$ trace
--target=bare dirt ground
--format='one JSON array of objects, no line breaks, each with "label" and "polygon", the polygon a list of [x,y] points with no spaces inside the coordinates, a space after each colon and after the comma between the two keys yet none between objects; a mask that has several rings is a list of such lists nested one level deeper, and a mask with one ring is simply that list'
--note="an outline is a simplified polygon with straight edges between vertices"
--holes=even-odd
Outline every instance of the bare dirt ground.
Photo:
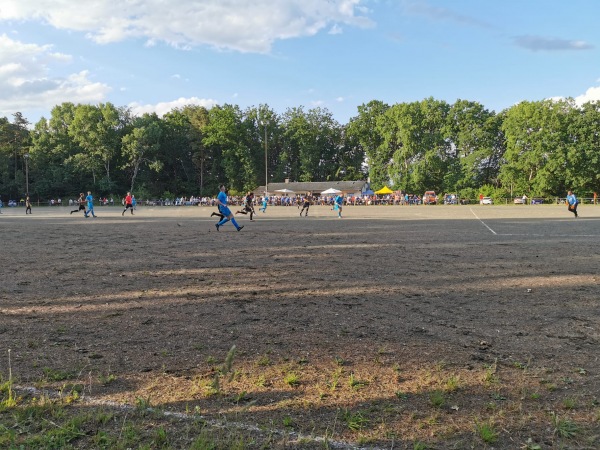
[{"label": "bare dirt ground", "polygon": [[[19,385],[59,389],[68,380],[80,380],[87,398],[133,404],[142,400],[165,411],[196,412],[202,417],[331,439],[337,446],[387,448],[600,448],[600,230],[600,206],[583,205],[577,220],[562,206],[346,206],[341,221],[328,207],[313,206],[305,219],[295,207],[270,207],[253,221],[237,216],[244,229],[239,233],[228,223],[217,233],[206,207],[139,207],[135,216],[121,216],[121,207],[96,207],[97,220],[68,212],[69,208],[36,208],[26,217],[23,208],[4,209],[0,219],[2,241],[0,279],[0,375],[8,377],[7,351],[11,348],[11,370]],[[286,444],[319,448],[325,444],[307,439]],[[226,362],[227,354],[235,344],[235,355]],[[486,439],[486,428],[496,437]]]}]

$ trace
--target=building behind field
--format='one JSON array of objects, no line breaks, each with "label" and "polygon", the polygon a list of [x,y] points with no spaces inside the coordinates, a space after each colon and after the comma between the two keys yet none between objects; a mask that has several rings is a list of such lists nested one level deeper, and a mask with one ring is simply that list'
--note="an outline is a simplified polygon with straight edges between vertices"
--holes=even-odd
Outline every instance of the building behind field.
[{"label": "building behind field", "polygon": [[[268,195],[281,195],[279,191],[285,189],[293,191],[293,195],[317,195],[331,188],[341,191],[344,196],[361,196],[367,193],[372,194],[368,181],[360,180],[362,181],[342,181],[320,182],[292,182],[268,183]],[[265,185],[257,187],[253,192],[256,196],[260,196],[264,195],[265,189]]]}]

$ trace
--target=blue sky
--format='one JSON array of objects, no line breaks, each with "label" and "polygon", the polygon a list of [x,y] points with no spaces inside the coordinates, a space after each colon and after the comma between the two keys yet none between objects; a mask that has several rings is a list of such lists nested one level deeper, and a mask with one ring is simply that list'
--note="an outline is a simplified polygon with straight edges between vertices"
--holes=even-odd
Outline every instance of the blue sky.
[{"label": "blue sky", "polygon": [[458,99],[477,101],[498,112],[520,101],[572,96],[579,102],[600,99],[600,2],[596,0],[303,0],[151,0],[2,0],[0,7],[0,118],[20,111],[32,123],[49,116],[52,107],[63,102],[90,103],[110,102],[118,106],[129,106],[135,114],[154,111],[160,114],[187,104],[212,105],[230,103],[245,108],[266,104],[280,114],[290,107],[327,108],[342,125],[357,114],[357,106],[375,99],[391,104],[421,100],[430,97],[452,103]]}]

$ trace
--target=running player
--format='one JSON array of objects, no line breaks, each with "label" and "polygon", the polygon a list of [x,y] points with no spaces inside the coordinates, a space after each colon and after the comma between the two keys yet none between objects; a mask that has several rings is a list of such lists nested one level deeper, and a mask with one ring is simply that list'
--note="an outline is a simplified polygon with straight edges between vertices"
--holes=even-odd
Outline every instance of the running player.
[{"label": "running player", "polygon": [[578,217],[577,207],[579,203],[576,197],[573,193],[572,191],[568,191],[568,195],[567,195],[566,199],[568,206],[568,210],[573,213],[576,218]]},{"label": "running player", "polygon": [[242,214],[247,215],[245,214],[250,213],[250,221],[253,221],[253,215],[255,214],[254,205],[253,207],[254,199],[254,194],[250,191],[244,199],[244,205],[243,203],[244,208],[240,211],[236,211],[235,215],[236,214]]},{"label": "running player", "polygon": [[79,204],[78,209],[74,210],[73,210],[69,213],[72,214],[75,212],[78,212],[83,210],[85,215],[86,206],[85,208],[85,203],[84,194],[82,193],[80,193],[79,199],[77,200],[78,206]]},{"label": "running player", "polygon": [[258,209],[260,210],[258,211],[263,211],[261,212],[265,213],[268,205],[268,200],[266,195],[265,195],[262,200],[262,207]]},{"label": "running player", "polygon": [[239,231],[244,227],[238,225],[231,211],[227,205],[227,197],[225,185],[220,185],[220,191],[217,197],[217,201],[219,212],[225,216],[222,220],[215,225],[218,232],[220,227],[229,221],[236,227],[237,231]]}]

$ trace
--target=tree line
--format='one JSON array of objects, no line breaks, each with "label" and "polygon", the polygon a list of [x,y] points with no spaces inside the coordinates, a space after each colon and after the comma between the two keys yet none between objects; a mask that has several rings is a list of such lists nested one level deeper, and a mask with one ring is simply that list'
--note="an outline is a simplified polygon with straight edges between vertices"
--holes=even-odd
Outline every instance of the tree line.
[{"label": "tree line", "polygon": [[566,190],[571,189],[584,196],[598,191],[600,172],[600,102],[589,102],[579,107],[573,100],[522,102],[497,114],[477,102],[458,99],[454,104],[428,98],[421,101],[391,105],[375,100],[357,107],[357,115],[344,125],[336,121],[327,109],[295,107],[278,114],[266,105],[243,109],[227,104],[210,108],[192,105],[173,110],[162,117],[152,114],[134,116],[128,108],[105,103],[95,105],[64,103],[53,108],[49,119],[43,118],[32,126],[21,113],[15,113],[12,120],[0,117],[0,196],[21,199],[28,186],[31,197],[42,199],[73,196],[91,189],[97,196],[135,192],[138,198],[215,195],[221,182],[237,193],[252,190],[268,181],[325,181],[369,179],[374,190],[386,185],[407,192],[421,193],[428,189],[474,199],[479,194],[501,197],[521,196],[538,197],[564,196]]}]

